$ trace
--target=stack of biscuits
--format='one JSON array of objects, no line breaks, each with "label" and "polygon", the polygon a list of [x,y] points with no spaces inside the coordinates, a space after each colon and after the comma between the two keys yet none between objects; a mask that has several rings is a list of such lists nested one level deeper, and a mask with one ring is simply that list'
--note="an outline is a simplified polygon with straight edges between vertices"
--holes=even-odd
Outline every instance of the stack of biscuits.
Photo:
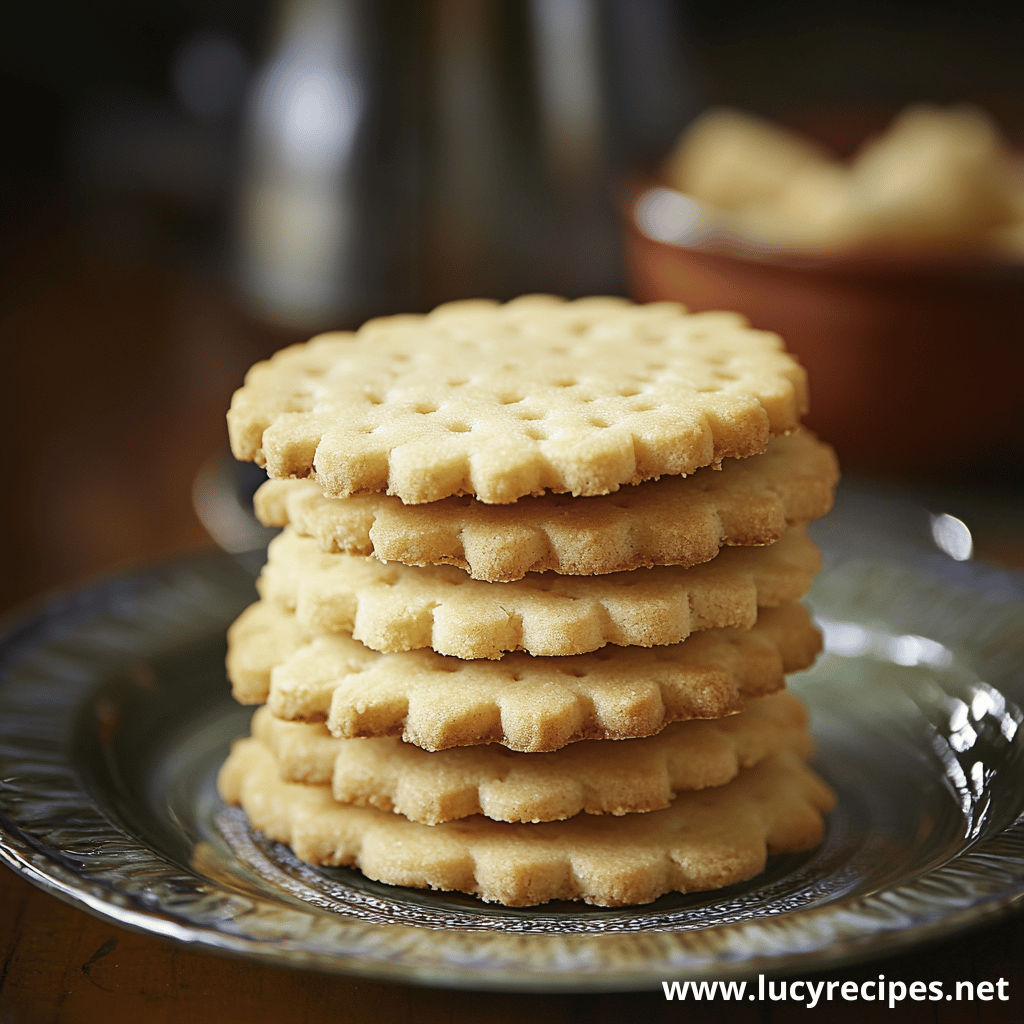
[{"label": "stack of biscuits", "polygon": [[507,303],[459,301],[423,315],[388,317],[286,349],[250,371],[227,417],[235,455],[264,465],[270,478],[255,497],[261,521],[280,528],[258,584],[260,598],[229,631],[228,672],[238,701],[258,705],[250,737],[237,742],[219,777],[223,799],[243,807],[252,825],[314,865],[354,865],[370,878],[397,885],[461,891],[514,907],[564,899],[609,906],[649,902],[665,892],[716,889],[757,875],[769,854],[817,845],[833,795],[805,764],[811,745],[804,706],[784,688],[785,674],[811,665],[821,639],[802,603],[821,561],[803,526],[829,510],[839,473],[832,450],[798,426],[807,402],[805,374],[776,338],[727,313],[689,314],[677,304],[529,296]]}]

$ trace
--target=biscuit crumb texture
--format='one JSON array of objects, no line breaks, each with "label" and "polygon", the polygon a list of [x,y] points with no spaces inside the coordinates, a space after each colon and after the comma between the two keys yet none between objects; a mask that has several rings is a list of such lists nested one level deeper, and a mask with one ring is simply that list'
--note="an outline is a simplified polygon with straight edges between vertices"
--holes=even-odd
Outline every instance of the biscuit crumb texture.
[{"label": "biscuit crumb texture", "polygon": [[[751,630],[715,629],[695,634],[682,643],[654,648],[612,648],[573,657],[536,658],[519,652],[497,661],[457,659],[422,650],[391,654],[374,653],[347,634],[317,635],[303,645],[283,650],[261,666],[241,649],[234,654],[249,665],[247,703],[267,702],[274,716],[292,721],[325,722],[337,738],[398,736],[427,750],[496,742],[515,750],[548,751],[585,739],[623,739],[653,735],[673,721],[695,718],[720,718],[742,710],[745,699],[781,690],[786,673],[807,668],[821,650],[821,636],[804,607],[794,603],[763,610]],[[267,652],[266,633],[288,633],[291,615],[264,601],[242,614],[228,643]]]},{"label": "biscuit crumb texture", "polygon": [[567,821],[532,824],[498,822],[479,816],[428,826],[373,808],[345,807],[334,801],[329,787],[282,782],[273,754],[255,739],[238,740],[218,777],[220,793],[227,802],[241,805],[255,827],[277,842],[287,843],[301,860],[318,865],[354,865],[372,879],[396,885],[467,892],[509,906],[529,906],[560,898],[609,907],[647,903],[669,891],[692,892],[718,888],[750,878],[762,870],[768,854],[809,848],[821,841],[824,813],[835,801],[830,789],[793,754],[776,755],[745,771],[726,786],[679,795],[668,809],[620,817],[579,815]]},{"label": "biscuit crumb texture", "polygon": [[331,785],[335,800],[346,805],[376,807],[428,825],[480,814],[493,820],[534,822],[567,819],[580,813],[621,815],[666,808],[678,792],[726,785],[741,770],[785,749],[808,756],[813,748],[803,702],[786,690],[769,696],[748,701],[744,711],[723,719],[674,722],[654,737],[615,742],[583,741],[549,753],[521,753],[496,745],[461,747],[431,753],[395,738],[343,740],[332,737],[325,725],[288,722],[275,718],[264,705],[253,717],[252,734],[274,753],[283,781]]},{"label": "biscuit crumb texture", "polygon": [[503,304],[481,300],[449,303],[426,315],[393,316],[370,321],[356,332],[328,334],[286,349],[253,367],[233,398],[227,425],[235,457],[264,465],[272,478],[314,478],[330,498],[383,490],[409,504],[432,502],[452,495],[473,494],[486,503],[502,504],[547,491],[596,496],[661,475],[684,475],[727,458],[762,454],[771,436],[794,431],[807,407],[806,374],[774,334],[752,329],[735,313],[688,313],[676,303],[634,304],[618,298],[589,298],[569,302],[549,296],[528,296]]},{"label": "biscuit crumb texture", "polygon": [[830,511],[840,470],[833,450],[805,430],[772,439],[764,454],[750,459],[727,459],[719,471],[706,466],[687,478],[666,476],[609,494],[584,498],[549,493],[507,505],[488,505],[470,497],[450,497],[427,505],[407,506],[396,497],[377,493],[330,499],[313,480],[267,480],[255,494],[256,515],[266,526],[291,526],[297,533],[314,539],[321,550],[376,557],[409,565],[453,564],[467,571],[474,579],[507,583],[533,572],[550,570],[561,574],[592,575],[660,565],[695,565],[713,559],[723,546],[774,544],[789,526],[802,525]]},{"label": "biscuit crumb texture", "polygon": [[374,558],[321,552],[314,541],[287,529],[270,543],[267,562],[257,586],[261,595],[294,612],[301,628],[311,633],[347,632],[374,651],[395,652],[425,648],[463,659],[500,659],[508,651],[524,650],[538,656],[565,656],[585,653],[609,645],[650,647],[678,643],[695,631],[720,627],[751,628],[760,608],[798,600],[806,595],[821,564],[819,550],[800,528],[794,528],[773,546],[729,548],[712,561],[691,568],[663,566],[589,577],[534,574],[510,583],[476,582],[455,566],[410,567],[396,563],[386,565]]}]

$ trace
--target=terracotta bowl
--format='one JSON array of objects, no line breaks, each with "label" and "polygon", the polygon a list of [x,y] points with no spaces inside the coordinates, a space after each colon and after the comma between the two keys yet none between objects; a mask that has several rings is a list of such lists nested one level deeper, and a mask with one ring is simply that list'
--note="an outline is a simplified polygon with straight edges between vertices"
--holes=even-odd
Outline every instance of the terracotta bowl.
[{"label": "terracotta bowl", "polygon": [[634,295],[640,301],[667,299],[682,301],[691,310],[731,309],[744,313],[754,326],[779,333],[809,372],[812,404],[807,423],[836,447],[846,467],[950,481],[1001,472],[1019,475],[1024,467],[1024,264],[977,256],[797,255],[775,252],[715,232],[692,201],[657,184],[631,189],[625,209],[626,262]]}]

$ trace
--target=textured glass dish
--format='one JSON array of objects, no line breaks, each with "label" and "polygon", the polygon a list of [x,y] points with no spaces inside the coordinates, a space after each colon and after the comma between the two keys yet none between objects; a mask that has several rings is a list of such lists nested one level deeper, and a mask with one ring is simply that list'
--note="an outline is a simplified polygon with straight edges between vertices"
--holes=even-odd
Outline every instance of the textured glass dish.
[{"label": "textured glass dish", "polygon": [[843,492],[833,515],[813,528],[827,561],[810,601],[826,633],[827,650],[813,670],[790,680],[810,704],[819,750],[816,764],[840,795],[823,844],[812,853],[772,858],[763,876],[717,893],[667,896],[643,907],[606,909],[567,904],[508,910],[459,895],[387,887],[346,869],[313,870],[247,827],[244,816],[218,802],[213,779],[233,737],[245,733],[250,712],[231,703],[223,673],[224,629],[252,597],[258,558],[205,557],[144,571],[62,598],[9,625],[0,643],[0,856],[19,873],[53,894],[128,927],[256,959],[433,985],[556,990],[634,989],[684,977],[711,978],[824,968],[885,954],[991,919],[1024,902],[1024,735],[1024,580],[943,553],[964,554],[964,537],[950,524],[913,507]]}]

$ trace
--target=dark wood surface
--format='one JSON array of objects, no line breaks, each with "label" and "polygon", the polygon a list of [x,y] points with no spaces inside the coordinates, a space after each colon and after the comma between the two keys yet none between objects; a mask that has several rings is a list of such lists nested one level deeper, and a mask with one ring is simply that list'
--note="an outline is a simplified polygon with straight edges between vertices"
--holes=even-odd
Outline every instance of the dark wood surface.
[{"label": "dark wood surface", "polygon": [[[809,1012],[803,1004],[776,1002],[735,1004],[668,1003],[660,992],[577,995],[512,994],[427,989],[352,978],[317,975],[198,952],[107,924],[38,890],[6,869],[0,869],[0,1022],[73,1022],[105,1024],[140,1020],[161,1024],[207,1021],[246,1024],[251,1021],[390,1021],[395,1023],[472,1021],[576,1024],[627,1020],[674,1021],[732,1020],[756,1024],[804,1021]],[[906,955],[877,960],[857,967],[803,976],[812,981],[855,981],[858,985],[884,974],[887,980],[943,982],[945,991],[955,991],[955,982],[1008,981],[1008,1001],[903,1002],[892,1011],[872,1003],[835,1001],[817,1007],[817,1019],[845,1023],[878,1018],[925,1024],[1018,1024],[1024,1016],[1024,918],[1018,917]]]},{"label": "dark wood surface", "polygon": [[[225,448],[223,414],[248,364],[290,339],[250,322],[210,278],[147,261],[113,260],[83,251],[77,234],[59,230],[30,237],[0,282],[3,311],[0,345],[8,375],[2,427],[5,488],[0,609],[100,574],[211,545],[190,507],[190,485],[202,461]],[[123,1022],[363,1020],[424,1021],[615,1021],[623,1019],[777,1021],[804,1020],[805,1008],[796,1003],[671,1005],[658,993],[566,996],[481,993],[434,990],[271,968],[184,948],[115,927],[50,897],[4,868],[0,870],[0,1022]],[[834,1002],[819,1012],[818,1019],[845,1022],[881,1016],[915,1022],[1024,1021],[1024,917],[1018,916],[926,949],[819,976],[826,980],[867,980],[882,972],[889,979],[954,982],[1008,980],[1009,1002],[904,1003],[890,1013],[871,1004]],[[1003,534],[981,551],[1010,564],[1024,565],[1024,542]]]}]

